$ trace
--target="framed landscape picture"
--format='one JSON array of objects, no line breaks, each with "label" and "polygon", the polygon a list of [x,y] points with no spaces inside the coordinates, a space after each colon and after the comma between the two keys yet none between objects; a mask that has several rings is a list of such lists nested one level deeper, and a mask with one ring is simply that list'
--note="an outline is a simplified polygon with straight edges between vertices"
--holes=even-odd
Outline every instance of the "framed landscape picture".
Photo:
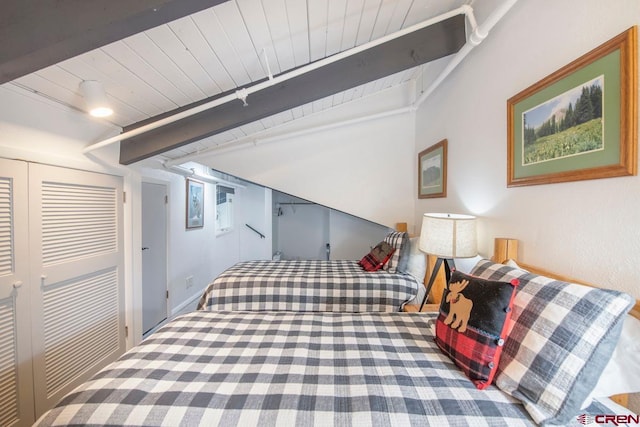
[{"label": "framed landscape picture", "polygon": [[507,101],[508,121],[508,186],[532,185],[629,175],[637,175],[637,41],[636,26],[626,31],[516,95]]},{"label": "framed landscape picture", "polygon": [[203,227],[204,201],[204,183],[192,179],[186,178],[186,229],[200,228]]},{"label": "framed landscape picture", "polygon": [[418,158],[418,199],[446,197],[447,165],[447,140],[445,139],[419,153]]}]

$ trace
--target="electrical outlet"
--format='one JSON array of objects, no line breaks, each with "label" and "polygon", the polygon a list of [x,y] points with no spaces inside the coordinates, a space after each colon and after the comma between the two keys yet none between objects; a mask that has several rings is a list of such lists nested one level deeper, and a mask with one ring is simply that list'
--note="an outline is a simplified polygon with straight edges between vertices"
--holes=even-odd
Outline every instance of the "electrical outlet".
[{"label": "electrical outlet", "polygon": [[193,286],[193,282],[194,280],[192,275],[186,278],[186,289],[188,289],[192,287]]}]

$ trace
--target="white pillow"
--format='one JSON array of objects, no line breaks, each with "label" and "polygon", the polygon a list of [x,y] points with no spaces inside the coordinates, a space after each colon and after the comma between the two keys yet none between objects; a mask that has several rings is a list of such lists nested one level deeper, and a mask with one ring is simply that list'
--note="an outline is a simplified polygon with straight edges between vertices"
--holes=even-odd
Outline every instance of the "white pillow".
[{"label": "white pillow", "polygon": [[417,296],[411,301],[408,303],[417,305],[421,304],[425,293],[425,288],[423,284],[425,273],[426,275],[426,257],[424,253],[419,250],[419,237],[414,237],[409,240],[410,247],[406,272],[414,277],[421,286],[419,286]]},{"label": "white pillow", "polygon": [[628,315],[625,319],[621,335],[610,360],[604,369],[593,391],[585,401],[583,407],[588,406],[593,398],[607,397],[619,394],[640,392],[640,320]]}]

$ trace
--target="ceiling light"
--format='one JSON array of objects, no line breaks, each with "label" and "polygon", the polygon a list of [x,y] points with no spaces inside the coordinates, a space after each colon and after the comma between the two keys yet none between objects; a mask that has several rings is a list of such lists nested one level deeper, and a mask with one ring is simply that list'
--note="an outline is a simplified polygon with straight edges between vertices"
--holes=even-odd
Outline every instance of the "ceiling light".
[{"label": "ceiling light", "polygon": [[97,117],[106,117],[113,114],[113,110],[110,106],[103,87],[100,82],[93,80],[82,81],[80,85],[80,90],[83,97],[84,97],[86,108],[90,115]]}]

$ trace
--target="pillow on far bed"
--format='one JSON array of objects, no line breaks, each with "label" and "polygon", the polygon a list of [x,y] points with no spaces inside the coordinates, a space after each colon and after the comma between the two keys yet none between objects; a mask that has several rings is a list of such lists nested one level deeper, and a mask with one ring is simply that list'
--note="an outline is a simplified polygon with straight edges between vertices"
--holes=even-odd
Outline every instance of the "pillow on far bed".
[{"label": "pillow on far bed", "polygon": [[395,249],[385,241],[379,243],[367,254],[357,263],[367,271],[376,271],[381,269],[389,260],[395,251]]},{"label": "pillow on far bed", "polygon": [[579,413],[582,404],[594,388],[599,377],[611,356],[621,331],[625,315],[634,304],[633,297],[621,292],[601,289],[555,280],[482,259],[472,270],[472,274],[492,280],[507,280],[518,277],[520,284],[514,302],[513,327],[506,341],[496,377],[496,386],[522,401],[525,407],[536,423],[545,424],[566,424]]},{"label": "pillow on far bed", "polygon": [[515,289],[518,283],[515,278],[512,283],[481,279],[455,271],[453,271],[448,287],[444,292],[436,324],[436,342],[439,347],[472,381],[478,389],[484,389],[492,383],[498,364],[504,343],[508,333]]},{"label": "pillow on far bed", "polygon": [[395,251],[389,261],[384,265],[383,269],[391,273],[401,272],[405,272],[408,259],[408,254],[410,249],[409,244],[409,237],[407,232],[390,232],[384,239],[384,241],[393,247]]}]

